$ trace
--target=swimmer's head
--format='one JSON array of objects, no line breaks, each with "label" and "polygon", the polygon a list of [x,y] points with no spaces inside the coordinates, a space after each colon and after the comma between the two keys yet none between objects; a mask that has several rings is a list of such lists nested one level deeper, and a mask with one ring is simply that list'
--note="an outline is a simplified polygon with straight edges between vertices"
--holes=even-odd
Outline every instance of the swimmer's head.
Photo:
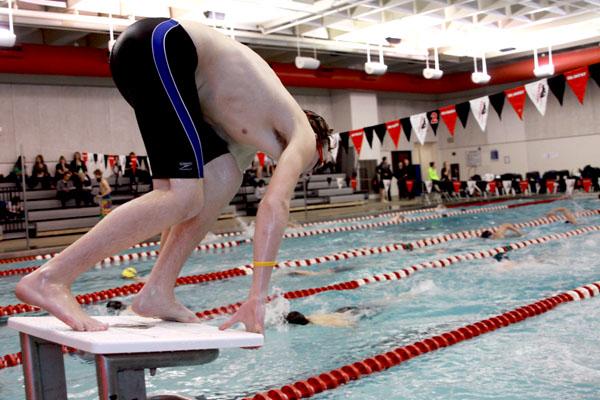
[{"label": "swimmer's head", "polygon": [[337,143],[335,139],[332,135],[333,131],[324,119],[324,118],[312,111],[304,110],[304,111],[315,134],[316,140],[317,150],[319,154],[319,165],[325,161],[325,153],[328,152],[337,147]]},{"label": "swimmer's head", "polygon": [[486,230],[482,232],[480,237],[486,239],[491,238],[493,234],[494,233],[489,230]]},{"label": "swimmer's head", "polygon": [[112,301],[107,302],[106,307],[110,309],[117,310],[121,310],[126,308],[126,305],[120,301],[114,300],[110,300]]},{"label": "swimmer's head", "polygon": [[289,324],[306,325],[310,323],[310,321],[301,313],[297,311],[292,311],[286,315],[286,320]]},{"label": "swimmer's head", "polygon": [[137,270],[133,267],[128,267],[124,269],[121,274],[121,277],[125,279],[133,279],[137,277]]}]

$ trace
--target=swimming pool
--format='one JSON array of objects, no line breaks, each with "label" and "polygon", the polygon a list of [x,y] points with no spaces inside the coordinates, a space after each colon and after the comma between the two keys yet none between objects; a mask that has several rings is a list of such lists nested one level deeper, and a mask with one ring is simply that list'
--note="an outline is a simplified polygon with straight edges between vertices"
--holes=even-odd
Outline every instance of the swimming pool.
[{"label": "swimming pool", "polygon": [[[215,362],[203,366],[160,370],[156,376],[147,378],[149,392],[168,391],[202,399],[237,399],[303,379],[488,317],[600,279],[599,234],[593,232],[509,252],[509,260],[498,262],[492,258],[461,262],[447,268],[424,269],[405,279],[368,284],[355,290],[331,291],[294,300],[277,299],[269,308],[265,348],[258,351],[224,350]],[[463,343],[415,358],[398,366],[316,395],[317,399],[502,399],[596,398],[600,384],[600,348],[597,344],[597,333],[600,327],[597,299],[561,305],[557,310]],[[350,249],[410,241],[507,222],[521,222],[537,218],[553,207],[565,206],[579,210],[600,208],[600,202],[589,198],[528,207],[338,233],[284,240],[279,260],[315,257]],[[414,264],[493,247],[522,240],[513,238],[494,242],[478,239],[456,240],[420,249],[369,255],[301,268],[305,270],[328,272],[318,276],[294,276],[286,269],[275,271],[272,286],[284,292],[322,286],[400,270]],[[178,287],[177,293],[183,303],[197,311],[237,302],[246,296],[250,278],[244,276],[231,279]],[[286,310],[299,310],[305,314],[326,313],[347,306],[367,307],[367,312],[350,328],[329,328],[311,325],[289,326],[282,323],[281,317]],[[195,253],[185,266],[184,275],[221,270],[247,263],[251,256],[251,246],[245,245],[223,251]],[[71,354],[66,361],[70,399],[87,399],[96,397],[95,366]],[[77,293],[94,291],[124,284],[119,277],[122,266],[89,271],[76,282],[72,291]],[[0,369],[0,399],[24,399],[21,368]],[[525,239],[573,230],[573,225],[555,223],[527,229]],[[0,326],[0,355],[17,352],[19,347],[16,333]],[[11,291],[19,277],[0,278],[0,305],[16,303]],[[107,314],[103,303],[86,307],[91,314]],[[151,269],[152,259],[135,264],[142,275]],[[582,225],[600,225],[600,215],[582,219]],[[208,323],[217,324],[225,319],[220,317]]]}]

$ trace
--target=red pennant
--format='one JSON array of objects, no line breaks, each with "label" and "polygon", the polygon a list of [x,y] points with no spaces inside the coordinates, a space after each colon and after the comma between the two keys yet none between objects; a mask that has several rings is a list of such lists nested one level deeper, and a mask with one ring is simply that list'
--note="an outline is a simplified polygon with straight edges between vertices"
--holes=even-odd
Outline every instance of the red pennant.
[{"label": "red pennant", "polygon": [[520,86],[513,89],[509,89],[504,91],[508,100],[517,114],[522,121],[523,118],[523,113],[526,97],[526,91],[524,86]]},{"label": "red pennant", "polygon": [[354,130],[349,132],[349,136],[351,137],[353,143],[356,150],[357,155],[360,155],[360,152],[362,147],[364,130],[362,129],[357,129],[359,130]]},{"label": "red pennant", "polygon": [[257,152],[257,156],[259,161],[259,165],[262,167],[264,167],[265,163],[265,154],[261,152]]},{"label": "red pennant", "polygon": [[566,78],[566,82],[577,97],[580,103],[583,104],[584,99],[586,91],[587,83],[589,79],[589,71],[587,66],[565,72],[564,75]]},{"label": "red pennant", "polygon": [[489,192],[493,194],[496,192],[496,182],[494,181],[490,181],[489,183],[488,181]]},{"label": "red pennant", "polygon": [[406,180],[406,188],[408,193],[412,193],[412,192],[414,185],[414,181],[412,180]]},{"label": "red pennant", "polygon": [[385,123],[387,129],[390,136],[394,143],[396,148],[398,148],[399,141],[401,132],[401,125],[399,120],[395,120],[393,121],[389,121]]},{"label": "red pennant", "polygon": [[111,168],[111,169],[115,167],[117,156],[109,155],[108,158],[109,164]]},{"label": "red pennant", "polygon": [[455,105],[451,105],[449,106],[443,107],[439,109],[440,114],[449,131],[452,137],[453,135],[454,137],[456,123],[457,119],[457,115]]},{"label": "red pennant", "polygon": [[529,185],[528,181],[524,180],[521,180],[519,183],[521,192],[524,193],[528,190],[529,186]]},{"label": "red pennant", "polygon": [[82,161],[85,163],[87,163],[88,159],[88,153],[86,152],[82,152]]},{"label": "red pennant", "polygon": [[590,178],[584,178],[582,181],[583,188],[586,193],[589,193],[592,185],[592,182]]},{"label": "red pennant", "polygon": [[138,164],[137,160],[137,156],[131,156],[130,159],[131,169],[134,175],[136,172]]},{"label": "red pennant", "polygon": [[461,188],[461,182],[459,181],[453,181],[453,188],[455,193],[459,193]]},{"label": "red pennant", "polygon": [[547,180],[546,183],[547,192],[551,194],[552,193],[554,192],[555,182],[554,180]]}]

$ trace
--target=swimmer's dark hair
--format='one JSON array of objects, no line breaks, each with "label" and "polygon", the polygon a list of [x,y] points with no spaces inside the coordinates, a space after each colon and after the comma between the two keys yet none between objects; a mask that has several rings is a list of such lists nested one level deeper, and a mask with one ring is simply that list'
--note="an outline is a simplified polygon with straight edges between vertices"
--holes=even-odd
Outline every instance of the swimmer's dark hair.
[{"label": "swimmer's dark hair", "polygon": [[312,111],[308,110],[304,110],[304,114],[305,113],[313,130],[316,135],[319,144],[327,144],[329,149],[333,149],[333,144],[329,136],[334,132],[332,130],[324,119],[324,118]]},{"label": "swimmer's dark hair", "polygon": [[492,237],[493,233],[493,232],[489,230],[486,230],[482,232],[480,237],[486,239]]},{"label": "swimmer's dark hair", "polygon": [[126,306],[123,302],[116,300],[112,300],[108,302],[107,301],[106,307],[112,309],[117,310],[121,310],[126,308]]},{"label": "swimmer's dark hair", "polygon": [[305,325],[309,324],[310,322],[303,314],[297,311],[293,311],[289,313],[288,313],[286,317],[285,316],[286,321],[290,324]]}]

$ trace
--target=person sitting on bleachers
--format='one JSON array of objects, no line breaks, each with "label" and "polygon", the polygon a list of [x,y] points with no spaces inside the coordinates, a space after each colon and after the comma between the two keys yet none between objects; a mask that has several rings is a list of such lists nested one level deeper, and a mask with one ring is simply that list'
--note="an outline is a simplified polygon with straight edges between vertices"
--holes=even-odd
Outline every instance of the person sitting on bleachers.
[{"label": "person sitting on bleachers", "polygon": [[[17,160],[13,166],[9,174],[6,179],[8,183],[9,182],[15,183],[18,188],[21,189],[22,183],[23,174],[22,167],[22,163],[21,156],[19,156]],[[25,168],[25,174],[26,172],[26,166]]]},{"label": "person sitting on bleachers", "polygon": [[66,161],[65,157],[61,155],[58,162],[55,167],[55,182],[62,180],[64,175],[69,171],[69,166]]},{"label": "person sitting on bleachers", "polygon": [[21,219],[24,215],[24,205],[19,196],[13,196],[10,201],[6,204],[6,208],[7,214],[9,219]]},{"label": "person sitting on bleachers", "polygon": [[67,201],[75,197],[76,191],[74,184],[72,180],[72,174],[69,170],[63,175],[63,179],[57,182],[56,188],[57,190],[57,197],[61,202],[61,207],[65,209]]},{"label": "person sitting on bleachers", "polygon": [[87,168],[86,164],[83,160],[79,152],[75,152],[73,156],[73,160],[71,162],[69,168],[72,175],[73,184],[77,190],[81,190],[82,183],[79,178],[79,172],[87,173]]},{"label": "person sitting on bleachers", "polygon": [[37,155],[33,166],[31,175],[28,180],[28,184],[31,189],[33,189],[39,184],[41,184],[42,189],[50,189],[51,185],[51,177],[49,173],[48,168],[44,161],[43,155]]}]

